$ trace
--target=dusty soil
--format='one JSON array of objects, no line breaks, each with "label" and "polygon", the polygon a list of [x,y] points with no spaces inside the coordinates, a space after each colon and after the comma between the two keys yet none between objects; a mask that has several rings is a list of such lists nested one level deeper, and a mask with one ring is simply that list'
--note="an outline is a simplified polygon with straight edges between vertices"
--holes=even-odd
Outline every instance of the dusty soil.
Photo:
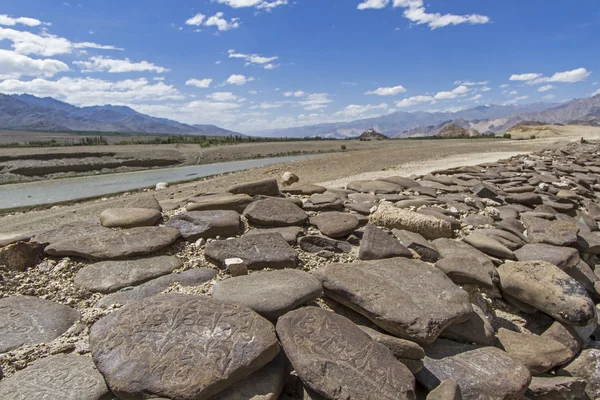
[{"label": "dusty soil", "polygon": [[596,140],[600,139],[600,127],[595,127],[572,125],[568,125],[564,126],[560,125],[543,125],[539,126],[522,126],[508,131],[507,133],[511,134],[513,139],[527,139],[532,136],[536,136],[536,138],[551,138],[556,137],[571,138],[580,138],[584,137],[587,140]]}]

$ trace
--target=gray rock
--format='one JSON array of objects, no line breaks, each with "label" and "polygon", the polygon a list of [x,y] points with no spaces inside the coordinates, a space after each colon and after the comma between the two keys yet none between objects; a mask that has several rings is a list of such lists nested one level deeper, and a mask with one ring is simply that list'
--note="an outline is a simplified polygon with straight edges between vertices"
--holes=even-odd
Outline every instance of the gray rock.
[{"label": "gray rock", "polygon": [[586,349],[581,352],[581,354],[567,365],[561,368],[557,371],[557,375],[562,376],[569,376],[584,379],[587,383],[585,391],[590,398],[593,399],[600,397],[600,370],[598,366],[600,365],[600,350],[596,349]]},{"label": "gray rock", "polygon": [[298,240],[298,244],[302,250],[306,251],[310,253],[318,253],[322,251],[329,251],[335,253],[350,253],[352,250],[352,246],[347,242],[333,239],[323,236],[316,236],[312,235],[302,237]]},{"label": "gray rock", "polygon": [[402,186],[389,182],[385,181],[363,180],[356,180],[349,182],[346,186],[346,188],[357,192],[368,193],[382,194],[389,193],[397,193],[402,190]]},{"label": "gray rock", "polygon": [[107,400],[112,398],[103,377],[97,370],[91,358],[87,356],[80,356],[69,354],[60,354],[51,356],[37,361],[23,370],[17,372],[10,378],[0,381],[0,398],[7,400],[59,399],[64,400]]},{"label": "gray rock", "polygon": [[559,246],[567,246],[577,243],[579,228],[567,221],[551,221],[544,219],[532,217],[523,217],[523,221],[527,229],[527,235],[530,243],[542,243]]},{"label": "gray rock", "polygon": [[405,257],[412,258],[412,253],[405,247],[388,231],[383,230],[372,224],[368,224],[365,228],[359,251],[359,260],[376,260],[397,257]]},{"label": "gray rock", "polygon": [[269,363],[280,351],[272,324],[246,307],[218,302],[206,297],[190,295],[172,294],[155,296],[126,306],[112,313],[95,323],[90,330],[90,347],[94,361],[115,396],[125,398],[164,397],[186,400],[203,400],[224,390]]},{"label": "gray rock", "polygon": [[513,203],[531,206],[539,205],[543,204],[542,198],[538,195],[534,193],[513,193],[505,196],[505,201],[508,203]]},{"label": "gray rock", "polygon": [[138,208],[155,210],[161,213],[163,210],[160,204],[157,200],[154,195],[142,195],[144,196],[138,197],[131,201],[125,206],[128,208]]},{"label": "gray rock", "polygon": [[436,388],[429,393],[426,400],[463,400],[460,388],[456,382],[452,380],[442,380]]},{"label": "gray rock", "polygon": [[475,233],[491,237],[502,244],[513,252],[521,247],[526,244],[522,237],[508,231],[499,229],[479,229],[473,232]]},{"label": "gray rock", "polygon": [[442,257],[435,266],[445,272],[455,283],[464,284],[472,284],[492,288],[495,280],[497,280],[497,274],[496,269],[490,259],[483,253],[468,244],[448,239],[438,239],[433,242]]},{"label": "gray rock", "polygon": [[588,233],[580,232],[577,237],[577,247],[584,253],[591,254],[600,255],[600,235],[593,233]]},{"label": "gray rock", "polygon": [[313,194],[303,205],[303,209],[310,211],[324,211],[328,210],[341,211],[343,208],[343,202],[338,196],[331,194],[326,193],[322,194]]},{"label": "gray rock", "polygon": [[483,345],[492,345],[495,338],[494,328],[481,308],[474,304],[472,304],[474,312],[470,314],[468,320],[464,322],[452,325],[445,329],[440,335],[441,337],[464,343],[469,343]]},{"label": "gray rock", "polygon": [[434,263],[440,258],[440,255],[433,244],[417,233],[411,232],[405,230],[393,229],[392,232],[397,238],[403,246],[413,250],[418,254],[423,261]]},{"label": "gray rock", "polygon": [[539,243],[535,244],[528,244],[515,251],[518,261],[533,261],[537,260],[546,261],[555,265],[564,270],[574,267],[578,264],[580,260],[579,253],[575,249],[567,247],[555,246]]},{"label": "gray rock", "polygon": [[524,262],[509,262],[503,265],[498,269],[502,291],[534,307],[560,321],[571,325],[584,326],[592,322],[595,317],[594,303],[589,297],[586,291],[578,282],[554,265],[544,261],[526,261]]},{"label": "gray rock", "polygon": [[574,358],[579,352],[581,350],[581,346],[583,342],[579,337],[572,326],[563,324],[555,320],[554,322],[546,331],[542,333],[541,337],[548,337],[553,339],[560,343],[569,350],[570,354],[570,359]]},{"label": "gray rock", "polygon": [[461,222],[466,225],[470,225],[475,227],[479,227],[488,225],[492,225],[494,223],[494,219],[490,217],[484,215],[476,214],[471,214],[466,216],[461,219]]},{"label": "gray rock", "polygon": [[418,233],[427,239],[431,240],[439,238],[449,238],[455,236],[451,224],[438,218],[417,213],[403,209],[399,209],[388,203],[382,203],[371,217],[371,222],[376,225],[389,229],[398,229]]},{"label": "gray rock", "polygon": [[199,211],[222,210],[231,210],[239,212],[243,212],[248,205],[254,201],[254,200],[251,196],[244,194],[235,195],[227,193],[216,194],[194,197],[189,199],[191,202],[186,205],[186,211]]},{"label": "gray rock", "polygon": [[175,215],[167,222],[166,226],[179,230],[183,238],[188,241],[195,241],[201,238],[206,239],[211,238],[236,236],[242,232],[242,226],[240,216],[236,211],[228,210],[215,210],[213,211],[198,211],[183,213]]},{"label": "gray rock", "polygon": [[102,298],[96,303],[95,307],[108,307],[114,304],[126,305],[130,303],[144,299],[158,294],[173,284],[179,284],[182,286],[197,286],[209,281],[217,275],[217,271],[213,269],[203,268],[184,271],[181,273],[175,273],[163,276],[149,281],[133,288],[126,288],[121,291],[110,294]]},{"label": "gray rock", "polygon": [[320,281],[308,273],[298,270],[280,270],[276,271],[259,272],[249,275],[226,279],[216,284],[213,289],[212,295],[216,300],[241,304],[252,309],[267,319],[274,321],[281,316],[303,304],[313,301],[321,297],[323,290]]},{"label": "gray rock", "polygon": [[368,334],[373,340],[387,347],[397,359],[402,359],[420,360],[425,357],[425,353],[422,347],[413,342],[382,333],[366,326],[359,325],[358,327],[364,332]]},{"label": "gray rock", "polygon": [[531,375],[525,367],[512,359],[503,351],[494,347],[485,347],[463,344],[443,339],[439,339],[431,346],[425,349],[427,355],[424,361],[424,368],[416,374],[417,380],[427,388],[431,390],[438,386],[439,382],[449,379],[454,380],[459,386],[464,400],[519,400],[525,392],[531,380]]},{"label": "gray rock", "polygon": [[282,193],[290,194],[295,195],[308,195],[324,193],[327,189],[324,187],[316,185],[304,183],[295,183],[291,185],[282,189]]},{"label": "gray rock", "polygon": [[289,200],[283,199],[269,198],[271,199],[259,200],[249,205],[244,212],[244,216],[253,224],[261,226],[283,227],[290,226],[300,226],[306,223],[309,217],[306,212]]},{"label": "gray rock", "polygon": [[[434,341],[445,328],[454,323],[465,321],[473,311],[466,292],[460,289],[441,271],[423,262],[401,258],[394,258],[385,260],[344,264],[331,264],[317,270],[315,274],[321,281],[325,291],[325,295],[363,315],[384,330],[396,336],[423,344],[428,344]],[[400,301],[403,307],[397,307]]]},{"label": "gray rock", "polygon": [[304,232],[303,228],[297,227],[283,227],[281,228],[254,229],[245,233],[245,236],[250,236],[259,234],[270,233],[274,233],[281,234],[284,238],[290,245],[294,245],[297,243],[298,239]]},{"label": "gray rock", "polygon": [[12,350],[24,345],[31,345],[50,342],[60,336],[70,328],[78,320],[78,312],[71,308],[51,301],[29,296],[11,296],[0,299],[0,354]]},{"label": "gray rock", "polygon": [[534,376],[525,395],[528,399],[535,400],[535,399],[546,400],[586,400],[590,398],[585,394],[586,382],[584,379],[578,378],[547,375]]},{"label": "gray rock", "polygon": [[208,261],[212,262],[221,267],[226,267],[225,260],[232,258],[240,258],[248,269],[253,270],[268,268],[280,269],[289,268],[294,268],[298,261],[298,254],[286,241],[283,236],[277,233],[266,233],[247,236],[235,239],[216,241],[207,244],[205,250],[205,256]]},{"label": "gray rock", "polygon": [[403,400],[414,399],[414,378],[408,369],[396,359],[386,347],[376,342],[349,320],[343,317],[316,307],[305,307],[289,313],[280,318],[277,324],[277,332],[284,350],[297,374],[308,387],[328,399],[394,399]]},{"label": "gray rock", "polygon": [[0,264],[5,266],[12,271],[25,271],[26,269],[34,267],[43,256],[44,252],[44,245],[36,242],[18,242],[0,248]]},{"label": "gray rock", "polygon": [[421,186],[419,183],[412,179],[404,177],[398,176],[388,176],[390,177],[379,178],[378,180],[392,183],[399,186],[403,188],[417,188]]},{"label": "gray rock", "polygon": [[227,191],[228,193],[237,194],[245,194],[251,196],[259,195],[274,196],[279,196],[280,194],[279,187],[276,179],[272,178],[267,179],[234,185],[228,188]]},{"label": "gray rock", "polygon": [[31,238],[34,235],[31,233],[11,233],[7,234],[0,234],[0,248],[6,246],[22,241],[25,242],[29,242]]},{"label": "gray rock", "polygon": [[109,261],[101,262],[89,265],[78,271],[74,279],[74,283],[79,287],[91,292],[110,293],[114,292],[122,288],[140,284],[163,275],[169,274],[175,270],[183,267],[183,263],[174,257],[168,256],[160,256],[133,260],[113,261]]},{"label": "gray rock", "polygon": [[502,258],[506,259],[515,260],[516,258],[515,254],[501,243],[494,239],[494,238],[476,233],[473,233],[463,238],[463,240],[477,249],[481,251],[494,257]]},{"label": "gray rock", "polygon": [[295,174],[288,171],[284,173],[281,180],[283,186],[289,186],[300,181],[300,178]]},{"label": "gray rock", "polygon": [[111,208],[103,211],[100,215],[100,222],[102,226],[109,228],[132,228],[144,226],[153,226],[161,219],[162,215],[160,211],[144,208]]},{"label": "gray rock", "polygon": [[324,212],[310,219],[310,223],[315,226],[325,235],[332,238],[337,238],[349,235],[357,229],[359,225],[358,219],[351,214],[339,212]]},{"label": "gray rock", "polygon": [[96,221],[85,220],[62,225],[56,228],[50,229],[34,235],[31,241],[46,244],[51,244],[67,240],[75,240],[81,237],[110,232],[112,232],[111,229],[103,227]]}]

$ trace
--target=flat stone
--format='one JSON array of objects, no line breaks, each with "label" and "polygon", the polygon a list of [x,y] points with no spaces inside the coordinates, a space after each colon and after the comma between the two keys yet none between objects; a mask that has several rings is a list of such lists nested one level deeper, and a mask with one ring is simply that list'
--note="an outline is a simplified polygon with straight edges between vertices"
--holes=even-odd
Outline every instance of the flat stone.
[{"label": "flat stone", "polygon": [[434,245],[418,233],[410,232],[405,230],[393,229],[392,232],[400,242],[404,246],[415,251],[419,255],[421,260],[434,263],[441,257]]},{"label": "flat stone", "polygon": [[75,400],[105,400],[111,397],[103,377],[97,370],[91,358],[87,356],[81,356],[70,354],[60,354],[51,356],[37,361],[23,370],[17,372],[10,378],[0,381],[0,397],[4,400],[42,400],[46,399]]},{"label": "flat stone", "polygon": [[122,288],[140,284],[163,275],[169,274],[175,270],[183,267],[183,263],[174,257],[168,256],[159,256],[155,257],[132,260],[114,261],[105,261],[89,265],[78,271],[74,279],[74,283],[79,287],[91,292],[110,293],[114,292]]},{"label": "flat stone", "polygon": [[32,345],[51,342],[69,329],[77,320],[79,315],[76,310],[61,304],[35,297],[25,296],[11,296],[0,299],[0,354],[25,345]]},{"label": "flat stone", "polygon": [[111,229],[103,227],[96,221],[90,220],[85,220],[62,225],[56,228],[50,229],[34,235],[31,241],[46,244],[51,244],[67,240],[75,240],[81,237],[111,232]]},{"label": "flat stone", "polygon": [[488,225],[492,225],[494,223],[494,219],[490,217],[484,215],[476,214],[470,214],[461,219],[461,222],[466,225],[470,225],[476,227],[480,227]]},{"label": "flat stone", "polygon": [[332,194],[323,193],[325,194],[313,194],[303,205],[302,209],[309,211],[341,211],[343,208],[343,201],[338,197]]},{"label": "flat stone", "polygon": [[76,256],[91,259],[107,260],[134,257],[154,253],[174,243],[179,238],[180,233],[177,229],[166,227],[139,227],[130,229],[117,231],[111,230],[87,236],[80,236],[73,239],[68,239],[50,244],[45,250],[47,254],[54,256]]},{"label": "flat stone", "polygon": [[127,208],[138,208],[155,210],[159,212],[163,211],[162,207],[154,195],[142,195],[144,196],[137,197],[126,205]]},{"label": "flat stone", "polygon": [[244,266],[251,270],[270,268],[277,269],[294,268],[298,262],[298,254],[279,233],[266,233],[247,236],[235,239],[215,241],[207,244],[205,250],[205,256],[208,261],[212,262],[221,267],[226,267],[225,260],[233,258],[240,258]]},{"label": "flat stone", "polygon": [[389,182],[399,186],[403,188],[412,188],[417,187],[417,188],[421,186],[418,182],[412,179],[404,177],[398,176],[391,176],[387,177],[379,178],[377,180],[383,181],[385,182]]},{"label": "flat stone", "polygon": [[382,333],[366,326],[359,325],[358,327],[364,332],[368,334],[372,339],[388,348],[397,359],[402,359],[422,360],[425,356],[425,352],[421,346],[413,342]]},{"label": "flat stone", "polygon": [[18,242],[0,248],[0,264],[5,266],[12,271],[25,271],[26,269],[34,267],[43,256],[44,252],[44,245],[34,242]]},{"label": "flat stone", "polygon": [[175,215],[167,222],[166,226],[179,230],[183,238],[188,241],[195,241],[201,238],[206,239],[211,238],[236,236],[242,232],[242,226],[240,216],[236,211],[228,210],[215,210],[213,211],[198,211],[183,213]]},{"label": "flat stone", "polygon": [[363,237],[360,245],[359,254],[359,260],[375,260],[399,257],[405,257],[412,258],[412,253],[405,247],[401,244],[391,232],[382,229],[369,223],[364,229]]},{"label": "flat stone", "polygon": [[514,252],[519,261],[531,261],[538,260],[550,262],[563,270],[575,266],[579,262],[580,258],[576,249],[566,247],[554,246],[546,244],[528,244]]},{"label": "flat stone", "polygon": [[539,205],[543,204],[542,198],[538,195],[534,193],[513,193],[505,196],[505,201],[508,203],[513,203],[531,206]]},{"label": "flat stone", "polygon": [[303,304],[310,302],[319,298],[323,292],[322,286],[319,280],[313,276],[303,271],[287,269],[283,270],[253,273],[249,275],[226,279],[216,284],[213,289],[212,296],[216,300],[241,304],[250,308],[269,320],[274,321],[281,316]]},{"label": "flat stone", "polygon": [[[325,295],[363,315],[384,330],[398,337],[414,341],[420,344],[428,344],[434,341],[445,328],[454,323],[465,321],[473,311],[466,292],[458,288],[442,271],[423,262],[401,258],[394,258],[385,260],[364,262],[355,262],[347,264],[331,264],[317,270],[315,274],[323,284]],[[397,307],[400,302],[403,307]]]},{"label": "flat stone", "polygon": [[427,356],[424,360],[424,368],[416,374],[417,380],[431,391],[442,381],[449,379],[454,380],[459,386],[464,400],[519,400],[525,392],[531,380],[531,375],[525,367],[512,359],[503,351],[494,347],[484,347],[458,343],[450,340],[438,339],[434,344],[426,349]]},{"label": "flat stone", "polygon": [[494,238],[476,233],[472,233],[463,238],[463,240],[477,249],[485,253],[494,257],[502,258],[506,259],[515,260],[516,258],[515,254],[509,249],[501,243],[494,239]]},{"label": "flat stone", "polygon": [[581,349],[583,342],[579,337],[573,326],[563,324],[555,320],[554,322],[547,330],[543,332],[541,336],[551,338],[562,344],[566,348],[570,351],[570,359],[574,358],[578,354]]},{"label": "flat stone", "polygon": [[495,332],[493,327],[482,309],[473,303],[472,305],[474,312],[470,314],[467,321],[449,326],[441,333],[440,337],[450,339],[458,342],[485,345],[492,345],[495,338]]},{"label": "flat stone", "polygon": [[272,178],[267,179],[234,185],[225,190],[229,193],[236,194],[245,194],[251,196],[259,195],[274,196],[279,196],[280,194],[279,187],[276,179]]},{"label": "flat stone", "polygon": [[382,194],[391,193],[397,193],[402,190],[402,186],[389,182],[385,181],[365,180],[356,180],[349,182],[346,186],[346,188],[357,192],[366,193]]},{"label": "flat stone", "polygon": [[440,238],[449,238],[455,236],[451,224],[448,222],[435,217],[424,215],[403,209],[399,209],[388,203],[382,203],[371,217],[371,222],[376,225],[389,229],[399,229],[417,233],[429,240]]},{"label": "flat stone", "polygon": [[252,223],[259,226],[284,227],[289,226],[300,226],[305,224],[309,218],[306,212],[289,200],[270,198],[271,199],[259,200],[249,205],[244,212],[244,216]]},{"label": "flat stone", "polygon": [[144,208],[111,208],[103,211],[100,215],[100,222],[102,226],[109,228],[131,228],[145,226],[153,226],[161,219],[162,215],[160,211]]},{"label": "flat stone", "polygon": [[311,184],[303,183],[295,183],[291,185],[282,189],[282,193],[290,194],[295,195],[307,195],[318,194],[326,192],[328,190],[324,187],[320,186]]},{"label": "flat stone", "polygon": [[455,381],[451,380],[443,380],[437,387],[428,394],[426,400],[463,400],[462,394],[458,385]]},{"label": "flat stone", "polygon": [[561,368],[557,371],[557,375],[562,376],[569,376],[584,379],[587,384],[585,390],[590,399],[597,399],[600,395],[600,368],[598,367],[600,364],[600,349],[586,349],[581,352],[579,356],[572,361],[567,365]]},{"label": "flat stone", "polygon": [[251,196],[244,194],[235,195],[227,193],[216,194],[193,197],[188,200],[192,201],[186,205],[186,211],[199,211],[222,210],[229,210],[243,212],[248,205],[254,201],[254,200]]},{"label": "flat stone", "polygon": [[558,246],[567,246],[577,243],[579,228],[567,221],[549,221],[545,219],[530,217],[523,217],[523,221],[527,229],[527,235],[530,243],[543,243]]},{"label": "flat stone", "polygon": [[310,223],[314,225],[325,235],[329,237],[336,238],[346,236],[355,231],[359,227],[359,222],[357,218],[351,214],[339,212],[324,212],[310,219]]},{"label": "flat stone", "polygon": [[280,318],[277,324],[277,332],[285,352],[297,374],[308,387],[327,399],[394,399],[403,400],[414,399],[414,378],[408,369],[396,359],[386,347],[376,342],[349,320],[337,314],[314,307],[305,307],[289,313]]},{"label": "flat stone", "polygon": [[525,245],[525,242],[521,236],[515,234],[508,231],[494,228],[495,229],[478,229],[473,232],[475,233],[491,237],[502,244],[506,247],[513,252],[518,249]]},{"label": "flat stone", "polygon": [[184,271],[181,273],[174,273],[162,276],[132,288],[127,288],[117,292],[105,296],[96,303],[95,307],[107,307],[114,304],[118,304],[123,306],[158,294],[173,284],[178,284],[184,287],[189,286],[198,286],[213,279],[217,275],[217,271],[213,269],[203,268]]},{"label": "flat stone", "polygon": [[127,305],[101,319],[93,325],[90,331],[90,347],[94,361],[113,393],[122,398],[141,399],[149,396],[173,398],[184,400],[204,400],[239,382],[271,361],[280,352],[273,325],[250,309],[238,305],[223,303],[202,296],[170,294],[156,296]]},{"label": "flat stone", "polygon": [[10,245],[21,241],[25,242],[29,242],[31,238],[34,235],[31,233],[10,233],[8,234],[0,234],[0,247],[2,247]]},{"label": "flat stone", "polygon": [[304,230],[299,227],[283,227],[281,228],[254,229],[245,233],[245,236],[250,236],[259,234],[270,233],[274,233],[281,234],[287,242],[291,245],[295,245],[297,242],[299,237],[304,234]]},{"label": "flat stone", "polygon": [[526,366],[533,375],[544,373],[557,366],[565,363],[571,359],[570,351],[560,343],[548,336],[529,335],[508,330],[504,328],[499,328],[497,335],[500,345],[508,354],[512,358],[516,361]]},{"label": "flat stone", "polygon": [[300,179],[297,175],[289,171],[284,173],[281,180],[284,187],[285,186],[289,186],[294,183],[296,183],[300,181]]},{"label": "flat stone", "polygon": [[580,232],[577,237],[577,247],[584,253],[591,254],[600,255],[600,236],[595,233],[586,233]]},{"label": "flat stone", "polygon": [[352,246],[347,242],[333,239],[323,236],[310,235],[302,237],[298,240],[298,244],[302,250],[306,251],[310,253],[318,253],[322,251],[329,251],[335,253],[350,253],[352,250]]},{"label": "flat stone", "polygon": [[394,204],[398,208],[404,209],[413,207],[418,208],[429,205],[433,204],[437,204],[440,202],[431,198],[413,198],[399,201]]},{"label": "flat stone", "polygon": [[585,394],[586,380],[579,378],[567,377],[548,375],[534,376],[525,395],[528,399],[535,400],[535,399],[546,400],[586,400],[590,398]]},{"label": "flat stone", "polygon": [[544,261],[524,261],[522,262],[509,262],[499,267],[500,283],[502,291],[534,307],[560,321],[570,325],[583,326],[588,325],[595,317],[594,303],[589,297],[585,289],[578,282],[556,266]]},{"label": "flat stone", "polygon": [[464,284],[475,284],[490,288],[493,287],[493,283],[497,278],[497,272],[495,266],[485,254],[466,243],[442,238],[432,242],[442,258],[435,265],[445,272],[455,283]]}]

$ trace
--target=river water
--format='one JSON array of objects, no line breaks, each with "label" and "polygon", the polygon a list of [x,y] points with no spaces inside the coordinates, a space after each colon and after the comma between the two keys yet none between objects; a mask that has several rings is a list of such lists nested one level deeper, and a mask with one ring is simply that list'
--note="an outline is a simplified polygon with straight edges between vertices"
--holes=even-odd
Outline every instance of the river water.
[{"label": "river water", "polygon": [[315,155],[306,156],[291,156],[259,159],[161,169],[134,172],[42,181],[16,184],[0,185],[0,209],[48,204],[94,197],[154,186],[157,182],[177,182],[264,166],[277,163],[294,161],[311,157]]}]

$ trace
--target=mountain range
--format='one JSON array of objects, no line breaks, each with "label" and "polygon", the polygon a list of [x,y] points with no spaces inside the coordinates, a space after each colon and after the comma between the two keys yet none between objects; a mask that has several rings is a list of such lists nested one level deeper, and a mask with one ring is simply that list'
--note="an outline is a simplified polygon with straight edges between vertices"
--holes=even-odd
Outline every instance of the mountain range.
[{"label": "mountain range", "polygon": [[218,136],[240,135],[241,134],[212,125],[190,125],[163,118],[152,117],[138,112],[128,107],[110,105],[86,107],[78,107],[49,97],[41,98],[29,94],[15,95],[8,95],[0,94],[0,129],[21,130],[50,131],[112,132],[116,133],[147,134],[195,135]]}]

